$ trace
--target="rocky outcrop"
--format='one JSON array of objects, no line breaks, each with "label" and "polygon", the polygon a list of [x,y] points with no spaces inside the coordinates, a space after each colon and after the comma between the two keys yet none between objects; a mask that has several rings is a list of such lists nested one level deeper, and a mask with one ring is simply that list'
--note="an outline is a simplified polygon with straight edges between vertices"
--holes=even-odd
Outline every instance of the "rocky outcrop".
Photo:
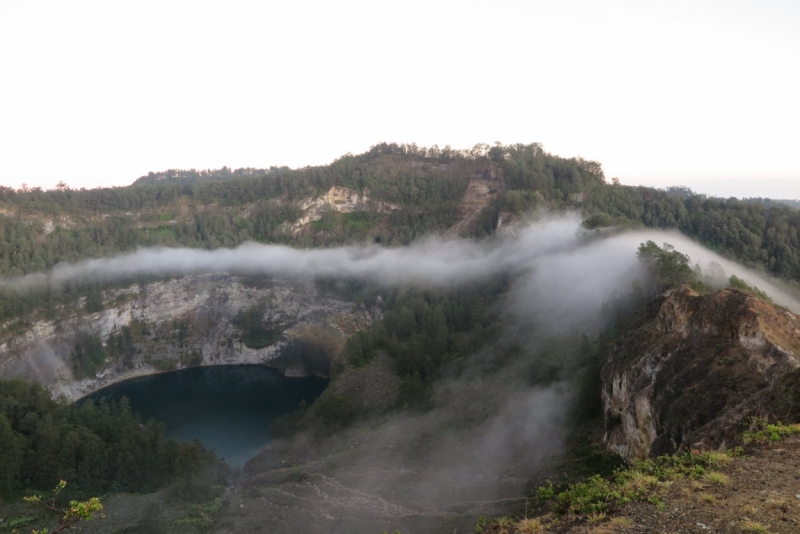
[{"label": "rocky outcrop", "polygon": [[789,419],[800,414],[800,317],[744,291],[728,289],[702,296],[685,287],[669,292],[645,306],[633,319],[616,345],[602,371],[602,397],[605,413],[605,445],[625,458],[640,458],[692,448],[725,448],[734,445],[750,415]]},{"label": "rocky outcrop", "polygon": [[[197,365],[260,364],[275,367],[290,376],[325,374],[301,361],[282,357],[282,349],[293,340],[299,339],[322,348],[329,357],[336,358],[343,343],[350,334],[371,324],[376,310],[321,295],[313,284],[268,280],[255,281],[228,275],[198,275],[104,292],[104,310],[89,315],[81,310],[60,309],[57,320],[35,320],[24,332],[0,338],[0,378],[21,377],[38,382],[58,395],[74,400],[114,383],[134,377]],[[72,353],[78,338],[83,335],[100,337],[110,356],[94,377],[78,378],[73,368]],[[258,318],[271,328],[270,343],[262,348],[249,348],[234,320],[240,311],[258,309]],[[115,354],[108,346],[110,340],[125,344],[124,355]]]},{"label": "rocky outcrop", "polygon": [[327,211],[335,211],[343,213],[350,213],[362,211],[372,211],[387,214],[399,207],[389,202],[370,199],[368,188],[361,192],[344,187],[332,186],[326,193],[320,196],[301,200],[298,206],[303,212],[300,218],[288,227],[293,235],[300,233],[307,224],[321,219],[323,214]]},{"label": "rocky outcrop", "polygon": [[516,236],[522,227],[522,221],[512,213],[508,212],[499,212],[496,230],[496,235],[507,236]]},{"label": "rocky outcrop", "polygon": [[[489,164],[480,168],[472,175],[458,209],[458,221],[443,234],[443,238],[450,239],[457,238],[466,230],[475,223],[481,213],[505,188],[505,184],[500,166]],[[498,227],[503,223],[499,220]]]}]

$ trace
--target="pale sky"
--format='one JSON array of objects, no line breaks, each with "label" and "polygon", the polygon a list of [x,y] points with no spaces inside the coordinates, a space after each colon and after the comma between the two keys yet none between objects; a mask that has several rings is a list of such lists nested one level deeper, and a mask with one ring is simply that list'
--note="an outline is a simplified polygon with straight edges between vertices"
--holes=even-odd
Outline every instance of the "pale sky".
[{"label": "pale sky", "polygon": [[547,1],[477,0],[437,1],[218,1],[0,0],[0,185],[52,187],[61,179],[73,187],[125,185],[147,172],[176,168],[299,166],[325,164],[348,152],[358,153],[381,141],[468,148],[477,143],[542,143],[547,151],[564,156],[580,156],[601,162],[608,177],[618,176],[624,184],[681,184],[711,194],[800,198],[800,0]]}]

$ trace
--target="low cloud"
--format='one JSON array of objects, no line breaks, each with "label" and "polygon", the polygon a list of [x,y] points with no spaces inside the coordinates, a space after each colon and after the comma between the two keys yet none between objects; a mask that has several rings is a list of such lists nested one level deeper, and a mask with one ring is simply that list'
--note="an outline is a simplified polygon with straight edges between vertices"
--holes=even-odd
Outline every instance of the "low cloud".
[{"label": "low cloud", "polygon": [[535,257],[573,246],[577,243],[576,230],[580,221],[574,214],[562,217],[547,219],[522,231],[517,238],[495,242],[464,240],[443,241],[436,236],[403,248],[386,248],[375,246],[356,246],[320,249],[300,249],[279,245],[247,243],[233,249],[204,250],[180,248],[148,248],[114,257],[59,264],[49,273],[39,273],[3,281],[3,285],[24,288],[39,284],[57,284],[70,281],[99,281],[145,275],[188,274],[215,272],[231,272],[303,277],[330,276],[363,278],[384,284],[417,284],[426,286],[457,283],[487,277],[502,271],[523,268]]},{"label": "low cloud", "polygon": [[140,276],[175,275],[224,272],[263,274],[300,278],[312,278],[321,276],[361,278],[385,285],[408,284],[426,287],[455,284],[483,279],[503,273],[529,276],[518,286],[539,312],[550,308],[557,315],[579,307],[594,310],[616,291],[628,291],[631,279],[643,275],[635,254],[638,245],[645,241],[668,242],[702,266],[715,262],[722,266],[727,274],[734,274],[765,290],[779,303],[800,312],[800,303],[762,275],[723,258],[677,233],[660,231],[630,232],[608,237],[594,237],[580,227],[581,218],[575,214],[548,217],[520,230],[517,236],[493,240],[444,240],[432,237],[406,247],[351,246],[322,249],[300,249],[279,245],[248,243],[232,249],[147,248],[114,257],[59,264],[51,271],[1,280],[0,285],[21,290],[44,284],[56,286],[66,282],[95,282]]}]

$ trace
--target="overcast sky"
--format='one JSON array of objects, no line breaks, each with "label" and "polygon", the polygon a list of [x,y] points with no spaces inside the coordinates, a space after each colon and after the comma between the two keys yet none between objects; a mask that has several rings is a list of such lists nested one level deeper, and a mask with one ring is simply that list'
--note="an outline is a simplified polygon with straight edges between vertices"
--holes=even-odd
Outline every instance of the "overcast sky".
[{"label": "overcast sky", "polygon": [[618,176],[624,184],[683,184],[709,194],[800,198],[800,0],[644,1],[474,1],[216,1],[0,0],[0,184],[17,187],[22,183],[50,188],[62,179],[74,188],[128,184],[146,172],[177,168],[298,166],[324,164],[347,152],[358,153],[383,140],[465,148],[480,142],[541,142],[550,153],[600,160],[608,177]]}]

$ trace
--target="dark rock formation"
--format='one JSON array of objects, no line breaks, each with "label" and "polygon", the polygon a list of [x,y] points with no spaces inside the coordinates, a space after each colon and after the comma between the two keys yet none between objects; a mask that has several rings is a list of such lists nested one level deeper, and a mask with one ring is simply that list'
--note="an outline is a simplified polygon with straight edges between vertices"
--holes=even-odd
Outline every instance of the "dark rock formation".
[{"label": "dark rock formation", "polygon": [[755,415],[787,420],[800,416],[800,317],[783,308],[741,290],[727,289],[703,296],[684,287],[669,292],[646,305],[630,322],[602,371],[602,397],[605,413],[605,443],[609,449],[627,458],[638,458],[680,451],[689,448],[726,448],[734,445],[749,417]]}]

